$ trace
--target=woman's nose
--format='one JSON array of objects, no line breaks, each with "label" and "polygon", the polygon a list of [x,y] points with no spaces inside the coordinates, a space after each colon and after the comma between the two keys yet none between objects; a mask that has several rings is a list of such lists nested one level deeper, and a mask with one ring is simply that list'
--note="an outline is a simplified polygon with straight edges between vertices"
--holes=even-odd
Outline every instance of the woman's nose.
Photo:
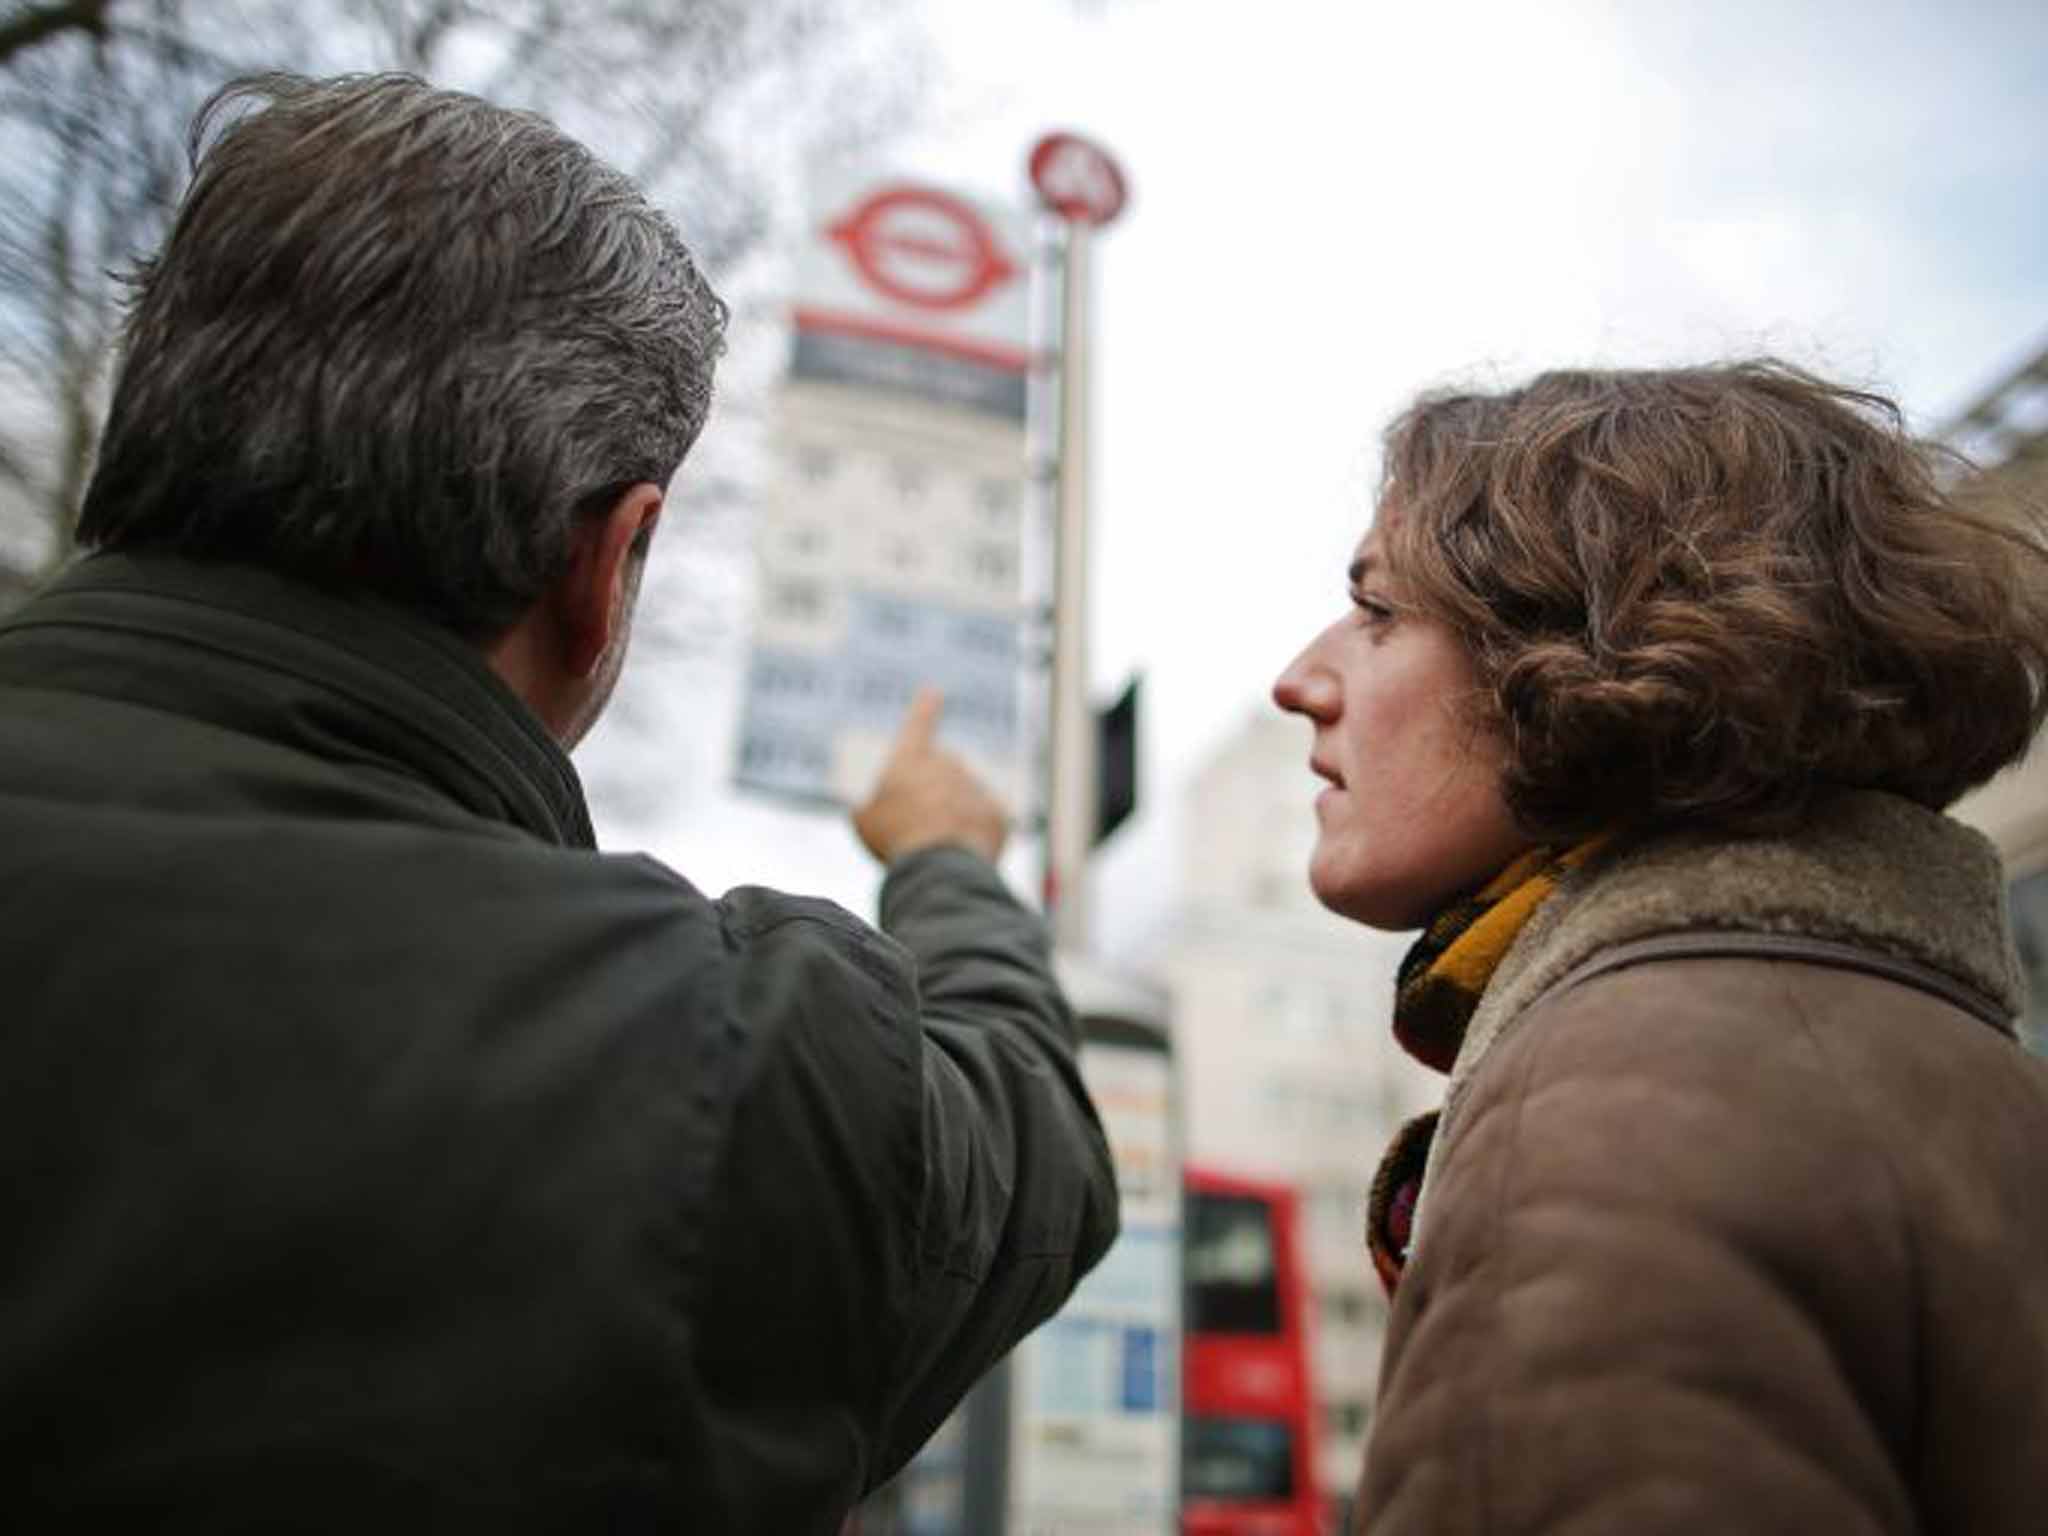
[{"label": "woman's nose", "polygon": [[1301,714],[1317,720],[1326,720],[1333,715],[1339,700],[1339,691],[1334,674],[1316,658],[1316,646],[1312,643],[1284,669],[1273,685],[1272,698],[1282,711]]}]

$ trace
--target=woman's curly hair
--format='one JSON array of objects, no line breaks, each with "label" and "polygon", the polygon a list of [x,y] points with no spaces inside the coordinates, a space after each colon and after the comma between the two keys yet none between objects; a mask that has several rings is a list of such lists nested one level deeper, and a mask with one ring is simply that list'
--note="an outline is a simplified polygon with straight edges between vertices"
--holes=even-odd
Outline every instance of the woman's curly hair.
[{"label": "woman's curly hair", "polygon": [[1909,436],[1893,403],[1769,359],[1669,371],[1558,371],[1506,393],[1425,395],[1388,427],[1378,538],[1410,604],[1460,634],[1479,674],[1481,711],[1506,744],[1505,798],[1522,826],[1540,837],[1572,837],[1625,821],[1692,822],[1756,832],[1797,821],[1816,790],[1833,785],[1886,789],[1938,809],[2022,755],[2048,712],[2048,528],[2037,508],[1974,506],[1944,485],[1944,452]]}]

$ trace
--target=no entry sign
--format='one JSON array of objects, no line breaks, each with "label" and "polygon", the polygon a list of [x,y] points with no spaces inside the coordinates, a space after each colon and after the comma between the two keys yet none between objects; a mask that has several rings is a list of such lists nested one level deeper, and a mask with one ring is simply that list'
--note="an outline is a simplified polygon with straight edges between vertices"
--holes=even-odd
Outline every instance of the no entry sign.
[{"label": "no entry sign", "polygon": [[1043,203],[1066,220],[1099,226],[1108,224],[1121,212],[1127,199],[1127,186],[1120,167],[1104,148],[1078,135],[1061,132],[1047,135],[1038,141],[1029,158],[1029,173]]},{"label": "no entry sign", "polygon": [[842,248],[862,280],[889,299],[920,308],[943,311],[969,307],[1017,275],[1018,268],[1007,258],[994,233],[973,207],[946,193],[929,187],[902,185],[882,188],[868,196],[828,228],[828,237]]}]

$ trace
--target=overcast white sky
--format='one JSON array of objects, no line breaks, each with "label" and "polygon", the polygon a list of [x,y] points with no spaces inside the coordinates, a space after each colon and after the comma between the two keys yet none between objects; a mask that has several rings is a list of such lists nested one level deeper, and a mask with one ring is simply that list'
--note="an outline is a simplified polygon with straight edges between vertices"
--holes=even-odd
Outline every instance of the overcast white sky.
[{"label": "overcast white sky", "polygon": [[[1131,210],[1098,247],[1094,674],[1104,695],[1134,669],[1147,676],[1143,813],[1102,860],[1099,931],[1111,953],[1131,948],[1167,911],[1180,836],[1175,793],[1207,752],[1264,704],[1269,678],[1342,601],[1342,566],[1367,516],[1378,426],[1417,389],[1452,379],[1509,380],[1547,364],[1694,360],[1766,349],[1894,392],[1923,426],[1934,427],[2048,339],[2048,12],[2040,0],[1956,0],[1949,4],[1754,3],[1340,4],[1325,0],[926,0],[941,73],[930,126],[896,150],[893,170],[1021,201],[1023,157],[1036,135],[1055,126],[1086,131],[1120,156],[1134,189]],[[871,907],[872,874],[838,824],[737,799],[723,788],[737,696],[730,666],[694,677],[677,707],[673,794],[629,806],[592,795],[608,845],[649,847],[709,890],[756,878]],[[676,680],[647,675],[630,686],[663,691]]]}]

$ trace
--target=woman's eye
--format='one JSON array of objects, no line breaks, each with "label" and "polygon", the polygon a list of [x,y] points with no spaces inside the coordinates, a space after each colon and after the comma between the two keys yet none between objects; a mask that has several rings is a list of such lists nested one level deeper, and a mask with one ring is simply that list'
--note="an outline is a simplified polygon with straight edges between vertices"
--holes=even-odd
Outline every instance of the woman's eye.
[{"label": "woman's eye", "polygon": [[1367,624],[1376,625],[1389,622],[1396,616],[1393,608],[1383,600],[1366,593],[1352,592],[1349,599]]}]

